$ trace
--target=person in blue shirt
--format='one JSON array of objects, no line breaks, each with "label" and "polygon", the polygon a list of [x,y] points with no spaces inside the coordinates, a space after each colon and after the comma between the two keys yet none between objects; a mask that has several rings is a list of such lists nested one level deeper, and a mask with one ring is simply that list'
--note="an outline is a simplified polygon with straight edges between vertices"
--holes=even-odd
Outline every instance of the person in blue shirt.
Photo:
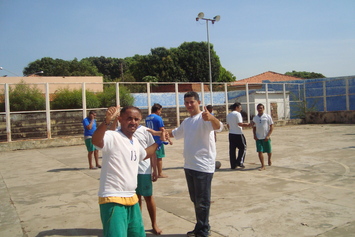
[{"label": "person in blue shirt", "polygon": [[[158,104],[159,103],[154,103],[151,110],[152,110],[152,114],[148,115],[145,120],[146,126],[147,127],[153,130],[157,131],[161,131],[164,127],[164,123],[162,117],[160,116],[162,112],[162,105]],[[165,157],[165,153],[164,144],[161,144],[160,149],[156,150],[157,160],[158,178],[167,178],[168,176],[164,174],[163,175],[162,166],[162,158]],[[161,143],[160,138],[159,136],[153,136],[156,143]],[[172,144],[170,140],[169,139],[170,144]]]},{"label": "person in blue shirt", "polygon": [[[101,165],[99,164],[98,157],[98,151],[92,143],[92,136],[96,129],[97,128],[96,123],[96,118],[95,120],[96,115],[96,111],[90,111],[88,116],[82,121],[84,129],[84,138],[86,147],[88,152],[88,156],[89,168],[92,169],[101,168]],[[95,168],[92,164],[92,158],[93,154],[95,159],[96,166]]]}]

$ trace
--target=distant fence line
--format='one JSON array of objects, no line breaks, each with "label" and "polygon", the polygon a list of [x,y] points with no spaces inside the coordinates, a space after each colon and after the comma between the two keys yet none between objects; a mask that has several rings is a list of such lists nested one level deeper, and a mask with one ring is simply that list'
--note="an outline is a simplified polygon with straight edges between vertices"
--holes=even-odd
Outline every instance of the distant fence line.
[{"label": "distant fence line", "polygon": [[[12,141],[11,136],[11,117],[17,114],[34,113],[46,113],[47,138],[52,138],[51,131],[51,113],[65,111],[82,111],[82,117],[85,118],[88,110],[102,110],[107,108],[87,108],[86,103],[86,92],[87,84],[114,84],[116,88],[116,106],[120,105],[119,96],[119,89],[120,85],[128,85],[132,87],[136,85],[145,86],[146,93],[132,93],[135,99],[134,105],[143,109],[148,109],[148,113],[151,113],[151,107],[154,102],[160,103],[164,107],[176,108],[176,125],[180,125],[180,108],[184,107],[183,96],[187,90],[185,85],[195,85],[193,90],[198,92],[200,96],[202,105],[212,104],[224,107],[227,116],[229,105],[237,101],[242,103],[247,115],[246,118],[249,123],[251,118],[256,112],[255,106],[259,103],[265,104],[266,113],[274,115],[274,118],[284,120],[295,118],[296,110],[300,108],[310,106],[318,111],[355,110],[355,77],[344,77],[344,78],[308,80],[300,80],[289,82],[285,82],[254,84],[222,83],[213,83],[213,93],[209,93],[207,83],[141,83],[135,82],[80,83],[82,90],[82,108],[78,109],[58,110],[50,110],[50,83],[34,83],[37,85],[43,85],[45,89],[45,110],[11,112],[9,95],[11,86],[16,84],[5,83],[0,84],[3,88],[4,93],[5,111],[0,113],[0,122],[6,121],[6,133],[8,142]],[[155,92],[159,86],[170,86],[169,92]],[[65,83],[65,85],[70,85],[79,83]]]}]

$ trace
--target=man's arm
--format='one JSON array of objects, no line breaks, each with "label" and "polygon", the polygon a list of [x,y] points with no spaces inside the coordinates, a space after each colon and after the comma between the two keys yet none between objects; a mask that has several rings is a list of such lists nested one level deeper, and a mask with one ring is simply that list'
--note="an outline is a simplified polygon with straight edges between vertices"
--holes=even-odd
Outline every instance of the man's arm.
[{"label": "man's arm", "polygon": [[111,120],[115,118],[118,115],[120,107],[119,106],[117,107],[110,107],[106,112],[105,120],[101,123],[94,133],[92,137],[92,141],[93,145],[98,146],[96,147],[103,148],[104,146],[104,138],[103,140],[106,131],[111,122]]},{"label": "man's arm", "polygon": [[[165,140],[169,140],[168,138],[170,137],[174,137],[172,133],[172,129],[164,129],[165,131]],[[163,131],[156,131],[152,129],[148,128],[148,131],[154,136],[161,136],[162,132]]]},{"label": "man's arm", "polygon": [[221,125],[223,128],[223,126],[219,120],[215,117],[207,110],[206,105],[204,108],[204,112],[202,113],[202,117],[204,121],[210,121],[214,130],[218,130],[221,129]]},{"label": "man's arm", "polygon": [[[155,152],[157,149],[161,144],[155,143],[145,149],[147,154],[146,158],[152,157],[155,153]],[[161,143],[164,141],[166,141],[166,132],[164,128],[163,128],[161,132],[160,130],[160,137]]]},{"label": "man's arm", "polygon": [[257,127],[253,126],[253,130],[254,140],[258,140],[256,134],[256,128]]},{"label": "man's arm", "polygon": [[85,127],[89,130],[91,130],[93,125],[94,119],[91,119],[90,123]]},{"label": "man's arm", "polygon": [[270,127],[269,131],[266,137],[265,136],[265,141],[268,141],[269,140],[271,135],[273,131],[273,124],[271,124]]}]

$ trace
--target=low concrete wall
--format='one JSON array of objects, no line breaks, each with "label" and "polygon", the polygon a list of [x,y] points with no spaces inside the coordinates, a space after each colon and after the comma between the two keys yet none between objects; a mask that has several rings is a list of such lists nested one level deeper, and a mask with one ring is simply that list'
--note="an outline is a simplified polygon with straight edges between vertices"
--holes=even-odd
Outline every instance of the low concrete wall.
[{"label": "low concrete wall", "polygon": [[355,110],[350,110],[352,111],[343,111],[323,112],[308,112],[306,115],[305,122],[308,124],[329,124],[333,123],[348,124],[355,124]]},{"label": "low concrete wall", "polygon": [[[0,151],[5,151],[31,149],[77,145],[84,145],[83,136],[82,115],[82,111],[70,111],[66,112],[53,112],[51,115],[51,130],[52,139],[47,139],[46,122],[45,113],[33,113],[15,114],[11,115],[11,119],[12,141],[7,143],[5,115],[0,115]],[[177,127],[176,108],[163,108],[163,112],[162,115],[166,128],[173,128]],[[214,114],[221,122],[225,123],[226,117],[225,106],[214,106]],[[280,120],[275,122],[275,126],[280,126],[303,123],[303,120],[290,120],[286,121]],[[99,123],[104,120],[105,110],[97,110],[97,120]],[[180,108],[180,123],[189,115],[185,108]],[[141,111],[144,119],[148,114],[147,109]],[[142,120],[142,124],[144,125],[144,120]],[[224,130],[227,130],[226,125]]]}]

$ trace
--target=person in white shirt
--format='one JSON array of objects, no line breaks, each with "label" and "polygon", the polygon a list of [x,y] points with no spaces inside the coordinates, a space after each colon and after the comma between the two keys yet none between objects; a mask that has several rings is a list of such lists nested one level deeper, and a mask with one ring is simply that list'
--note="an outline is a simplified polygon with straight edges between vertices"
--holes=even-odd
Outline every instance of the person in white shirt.
[{"label": "person in white shirt", "polygon": [[[149,159],[145,159],[139,163],[138,176],[138,182],[136,192],[137,193],[141,210],[142,212],[142,195],[146,203],[147,208],[151,221],[154,234],[159,235],[163,232],[157,225],[156,212],[156,205],[155,200],[153,196],[153,186],[152,182],[157,181],[158,177],[157,160],[156,153]],[[134,135],[139,141],[141,145],[145,148],[150,146],[155,143],[152,133],[156,136],[155,131],[148,128],[140,125],[137,129]]]},{"label": "person in white shirt", "polygon": [[[135,191],[137,186],[138,164],[147,157],[152,157],[160,144],[155,143],[145,149],[133,135],[139,126],[142,116],[140,109],[132,106],[122,108],[119,116],[119,107],[110,107],[106,112],[105,120],[96,130],[92,137],[92,142],[96,147],[102,151],[102,168],[100,176],[100,185],[98,194],[99,198],[101,220],[105,237],[142,236],[146,236],[141,213],[138,202],[138,198]],[[107,130],[111,123],[117,116],[122,128],[118,131]],[[161,134],[162,141],[166,140],[164,129]]]},{"label": "person in white shirt", "polygon": [[[227,126],[229,130],[229,149],[230,163],[231,169],[235,169],[238,167],[245,168],[244,164],[246,155],[247,145],[245,137],[242,130],[242,127],[248,127],[251,125],[248,123],[243,123],[243,119],[241,114],[242,108],[241,103],[237,102],[229,106],[232,112],[228,114],[226,118]],[[236,148],[238,148],[238,158],[236,155]]]},{"label": "person in white shirt", "polygon": [[268,155],[268,165],[271,166],[272,164],[271,155],[272,157],[272,152],[271,139],[270,137],[273,131],[273,121],[270,115],[269,115],[263,112],[265,108],[263,104],[258,104],[257,107],[258,114],[253,117],[253,129],[254,139],[256,142],[256,146],[258,154],[259,159],[261,163],[261,168],[259,169],[260,171],[265,170],[264,158],[263,153],[267,153]]},{"label": "person in white shirt", "polygon": [[169,130],[169,134],[177,139],[184,138],[184,149],[183,153],[184,159],[184,169],[190,198],[194,205],[195,210],[196,222],[194,230],[188,232],[186,236],[208,236],[210,231],[209,218],[209,213],[211,201],[211,183],[215,169],[216,149],[216,145],[214,135],[214,131],[219,132],[223,130],[223,124],[208,111],[205,106],[203,111],[200,110],[200,104],[199,95],[195,92],[187,92],[184,96],[184,104],[190,116],[183,121],[179,127],[173,130]]}]

